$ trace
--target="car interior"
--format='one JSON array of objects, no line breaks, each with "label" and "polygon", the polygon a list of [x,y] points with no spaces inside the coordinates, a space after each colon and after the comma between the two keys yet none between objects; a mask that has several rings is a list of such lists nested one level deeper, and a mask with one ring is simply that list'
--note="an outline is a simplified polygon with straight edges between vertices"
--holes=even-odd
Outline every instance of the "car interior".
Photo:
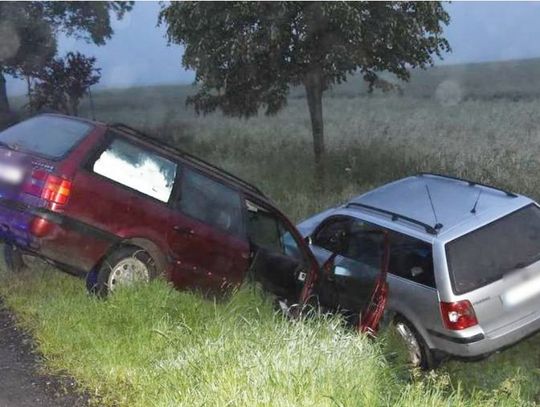
[{"label": "car interior", "polygon": [[248,236],[251,247],[251,264],[249,272],[249,278],[260,283],[265,290],[274,293],[278,297],[292,301],[297,299],[302,287],[301,274],[306,272],[307,262],[303,257],[297,243],[278,216],[257,205],[247,201],[248,215],[247,224]]},{"label": "car interior", "polygon": [[319,290],[319,299],[322,305],[333,309],[340,307],[342,313],[351,318],[357,315],[369,302],[375,281],[381,270],[382,261],[384,250],[384,232],[389,234],[388,240],[390,247],[389,273],[426,286],[435,287],[431,245],[411,237],[370,224],[361,220],[348,217],[337,217],[322,225],[314,235],[314,244],[344,258],[332,260],[331,273],[326,273]]},{"label": "car interior", "polygon": [[432,248],[430,244],[398,233],[392,232],[390,236],[391,247],[389,272],[395,275],[425,286],[435,288],[435,283],[433,262],[432,255]]}]

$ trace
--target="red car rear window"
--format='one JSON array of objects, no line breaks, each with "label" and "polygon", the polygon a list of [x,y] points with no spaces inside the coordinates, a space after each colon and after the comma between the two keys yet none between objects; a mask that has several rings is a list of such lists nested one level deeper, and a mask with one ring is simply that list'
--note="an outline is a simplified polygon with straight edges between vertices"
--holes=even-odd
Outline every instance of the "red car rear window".
[{"label": "red car rear window", "polygon": [[1,132],[0,133],[0,144],[1,144],[13,149],[36,154],[52,159],[57,159],[62,157],[66,154],[92,130],[93,126],[84,122],[61,117],[44,115],[35,117],[17,124]]}]

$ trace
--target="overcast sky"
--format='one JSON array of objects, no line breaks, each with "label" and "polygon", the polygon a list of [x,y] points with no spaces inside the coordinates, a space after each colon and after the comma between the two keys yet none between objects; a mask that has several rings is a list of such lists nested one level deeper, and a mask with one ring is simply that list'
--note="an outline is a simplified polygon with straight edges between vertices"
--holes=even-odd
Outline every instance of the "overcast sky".
[{"label": "overcast sky", "polygon": [[[157,18],[160,8],[159,3],[145,2],[138,2],[131,13],[126,14],[123,20],[114,22],[113,26],[115,33],[110,41],[104,46],[99,47],[69,38],[59,38],[59,53],[62,55],[69,51],[77,51],[97,57],[97,64],[102,70],[102,77],[99,87],[128,87],[134,85],[142,85],[172,83],[191,83],[194,77],[193,73],[183,70],[181,66],[182,48],[176,45],[168,46],[164,35],[165,27],[157,27]],[[476,62],[540,57],[540,3],[520,2],[455,2],[445,6],[451,17],[451,23],[446,29],[446,36],[454,50],[437,64]],[[17,81],[8,79],[8,94],[25,93],[25,85]]]}]

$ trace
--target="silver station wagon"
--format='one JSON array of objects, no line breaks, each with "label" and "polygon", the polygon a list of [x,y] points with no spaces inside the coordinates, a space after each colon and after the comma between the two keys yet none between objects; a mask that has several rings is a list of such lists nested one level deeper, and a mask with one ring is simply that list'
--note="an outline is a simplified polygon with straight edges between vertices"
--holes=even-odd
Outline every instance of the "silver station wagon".
[{"label": "silver station wagon", "polygon": [[540,207],[527,197],[471,181],[434,174],[420,174],[390,183],[359,196],[342,206],[327,210],[301,223],[299,227],[321,265],[334,253],[338,253],[332,272],[321,278],[316,291],[320,305],[330,309],[345,311],[352,319],[364,308],[380,268],[385,234],[390,245],[390,255],[388,281],[389,293],[385,320],[390,322],[405,345],[412,364],[425,368],[433,368],[444,357],[479,358],[513,344],[540,329]]}]

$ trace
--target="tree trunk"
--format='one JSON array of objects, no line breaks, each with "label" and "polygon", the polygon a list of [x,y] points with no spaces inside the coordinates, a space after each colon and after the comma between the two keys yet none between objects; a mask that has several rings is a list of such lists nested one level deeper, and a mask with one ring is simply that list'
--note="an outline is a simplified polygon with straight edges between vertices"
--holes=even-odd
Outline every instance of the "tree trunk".
[{"label": "tree trunk", "polygon": [[3,72],[0,66],[0,117],[7,117],[10,113],[10,109],[8,100],[7,95],[6,80]]},{"label": "tree trunk", "polygon": [[31,106],[32,104],[32,88],[31,79],[29,75],[25,75],[26,82],[27,86],[27,93],[28,105]]},{"label": "tree trunk", "polygon": [[323,112],[322,99],[323,89],[323,77],[321,68],[316,68],[306,75],[305,86],[311,121],[315,162],[316,179],[319,187],[323,186],[325,174],[324,161],[325,152],[324,137]]},{"label": "tree trunk", "polygon": [[78,109],[79,103],[78,99],[74,96],[68,96],[69,99],[70,111],[71,109],[70,114],[73,116],[78,116]]}]

